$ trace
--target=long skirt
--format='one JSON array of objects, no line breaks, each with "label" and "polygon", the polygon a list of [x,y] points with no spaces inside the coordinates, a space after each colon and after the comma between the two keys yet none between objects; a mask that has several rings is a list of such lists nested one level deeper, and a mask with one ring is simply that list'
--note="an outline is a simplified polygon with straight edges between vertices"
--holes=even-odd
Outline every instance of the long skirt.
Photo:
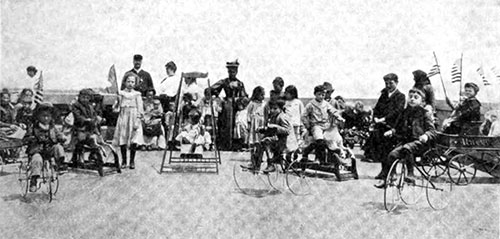
[{"label": "long skirt", "polygon": [[113,141],[113,145],[119,146],[121,145],[142,144],[142,130],[142,126],[141,121],[138,117],[138,113],[137,108],[127,107],[123,107],[120,111],[117,122],[114,134]]}]

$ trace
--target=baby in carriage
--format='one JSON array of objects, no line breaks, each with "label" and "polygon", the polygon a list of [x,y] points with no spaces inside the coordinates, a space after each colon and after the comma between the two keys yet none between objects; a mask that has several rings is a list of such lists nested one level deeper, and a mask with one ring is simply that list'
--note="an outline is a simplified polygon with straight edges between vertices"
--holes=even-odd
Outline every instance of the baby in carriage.
[{"label": "baby in carriage", "polygon": [[188,151],[183,153],[193,153],[198,152],[209,149],[212,142],[210,134],[205,130],[205,126],[200,122],[201,114],[198,110],[194,109],[189,112],[188,117],[189,117],[189,121],[183,128],[180,134],[176,138],[176,140],[181,142],[181,144],[187,144],[191,145]]}]

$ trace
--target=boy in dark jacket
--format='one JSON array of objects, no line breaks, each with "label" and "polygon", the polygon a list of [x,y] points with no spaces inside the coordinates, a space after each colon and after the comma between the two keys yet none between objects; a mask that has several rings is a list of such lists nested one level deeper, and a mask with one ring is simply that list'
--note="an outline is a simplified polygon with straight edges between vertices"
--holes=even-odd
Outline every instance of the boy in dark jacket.
[{"label": "boy in dark jacket", "polygon": [[80,91],[77,102],[73,104],[72,108],[72,112],[74,116],[74,133],[73,137],[75,137],[74,143],[75,145],[75,149],[73,153],[72,160],[74,164],[82,163],[83,157],[82,157],[84,145],[88,145],[93,148],[98,148],[97,142],[100,134],[98,129],[98,125],[102,119],[97,113],[92,104],[91,105],[91,100],[94,95],[92,89],[84,89]]},{"label": "boy in dark jacket", "polygon": [[449,118],[443,122],[443,128],[445,133],[454,134],[461,134],[465,133],[472,127],[471,122],[474,121],[479,121],[481,115],[480,111],[481,107],[481,103],[475,97],[479,91],[479,87],[475,84],[470,82],[465,84],[464,89],[464,95],[465,99],[455,107],[453,106],[448,98],[446,98],[446,102],[453,108],[453,111]]},{"label": "boy in dark jacket", "polygon": [[35,120],[32,128],[26,133],[24,140],[28,143],[27,154],[31,158],[30,165],[31,171],[30,188],[30,192],[33,192],[37,190],[37,180],[41,174],[43,163],[43,159],[50,160],[50,163],[58,170],[62,169],[62,165],[65,159],[65,153],[62,145],[60,144],[64,143],[64,136],[56,129],[53,118],[54,110],[52,105],[44,103],[37,106],[34,113]]},{"label": "boy in dark jacket", "polygon": [[434,139],[436,134],[431,112],[430,112],[423,108],[425,93],[419,89],[414,88],[409,91],[409,97],[408,106],[401,114],[398,118],[395,124],[395,127],[383,133],[385,137],[393,137],[400,142],[400,145],[391,151],[383,164],[382,173],[382,181],[374,186],[378,188],[385,188],[385,180],[383,180],[388,173],[392,164],[398,159],[409,158],[411,163],[408,168],[408,177],[413,177],[413,160],[414,156],[423,154],[429,147],[427,142]]},{"label": "boy in dark jacket", "polygon": [[273,155],[272,159],[268,159],[268,164],[264,172],[273,172],[276,170],[273,164],[282,158],[283,152],[289,155],[297,150],[298,146],[292,125],[288,116],[284,112],[285,101],[279,98],[278,100],[269,102],[270,113],[268,123],[266,127],[258,130],[259,132],[264,134],[261,144],[258,145],[254,155],[252,155],[252,161],[248,167],[249,168],[255,170],[259,170],[265,148],[265,147],[269,147],[270,151]]}]

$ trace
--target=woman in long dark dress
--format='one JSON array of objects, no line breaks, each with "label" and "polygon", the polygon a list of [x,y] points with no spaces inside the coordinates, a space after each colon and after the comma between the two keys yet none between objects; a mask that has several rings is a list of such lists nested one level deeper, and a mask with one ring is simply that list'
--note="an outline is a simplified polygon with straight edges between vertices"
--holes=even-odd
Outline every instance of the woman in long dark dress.
[{"label": "woman in long dark dress", "polygon": [[239,64],[237,60],[234,62],[227,62],[228,78],[220,80],[210,87],[210,91],[212,95],[219,96],[220,92],[224,89],[225,96],[222,103],[222,111],[218,121],[218,126],[217,144],[220,150],[232,150],[232,139],[235,120],[235,115],[237,110],[236,103],[236,99],[244,97],[248,97],[243,82],[236,78],[238,71]]}]

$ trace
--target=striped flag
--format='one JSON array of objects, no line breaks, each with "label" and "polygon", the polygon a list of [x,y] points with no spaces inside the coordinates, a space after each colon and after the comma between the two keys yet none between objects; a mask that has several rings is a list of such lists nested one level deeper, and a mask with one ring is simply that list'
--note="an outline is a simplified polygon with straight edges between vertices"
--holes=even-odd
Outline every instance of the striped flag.
[{"label": "striped flag", "polygon": [[114,64],[113,64],[110,69],[108,75],[108,80],[111,84],[111,87],[107,87],[107,92],[110,93],[117,94],[118,92],[118,85],[117,81],[116,72]]},{"label": "striped flag", "polygon": [[452,67],[451,74],[451,79],[452,83],[460,82],[462,78],[462,68],[461,64],[462,59],[457,59],[459,60],[456,60]]},{"label": "striped flag", "polygon": [[494,74],[496,80],[499,81],[500,81],[500,70],[495,67],[492,67],[491,70]]},{"label": "striped flag", "polygon": [[434,76],[438,74],[440,74],[440,72],[439,65],[436,64],[433,66],[432,67],[427,74],[428,77],[430,77]]},{"label": "striped flag", "polygon": [[37,104],[42,103],[44,99],[43,90],[43,78],[42,71],[40,71],[40,74],[38,78],[35,83],[34,88],[35,93],[34,98],[34,102]]},{"label": "striped flag", "polygon": [[487,79],[486,79],[484,71],[482,66],[481,66],[476,70],[479,75],[480,76],[482,80],[484,85],[487,86],[487,85],[491,85]]}]

